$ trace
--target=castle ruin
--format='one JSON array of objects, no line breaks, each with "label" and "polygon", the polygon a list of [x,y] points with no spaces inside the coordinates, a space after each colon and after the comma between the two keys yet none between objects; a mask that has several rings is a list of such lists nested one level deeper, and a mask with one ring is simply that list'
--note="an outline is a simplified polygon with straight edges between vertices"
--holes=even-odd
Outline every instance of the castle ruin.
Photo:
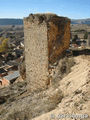
[{"label": "castle ruin", "polygon": [[47,88],[48,84],[50,84],[49,81],[49,65],[52,64],[53,64],[59,60],[61,55],[63,54],[66,49],[68,49],[70,40],[70,21],[68,18],[64,17],[60,17],[54,14],[30,14],[29,17],[25,18],[24,21],[24,27],[25,45],[25,55],[26,67],[26,71],[27,87],[32,91],[39,90]]}]

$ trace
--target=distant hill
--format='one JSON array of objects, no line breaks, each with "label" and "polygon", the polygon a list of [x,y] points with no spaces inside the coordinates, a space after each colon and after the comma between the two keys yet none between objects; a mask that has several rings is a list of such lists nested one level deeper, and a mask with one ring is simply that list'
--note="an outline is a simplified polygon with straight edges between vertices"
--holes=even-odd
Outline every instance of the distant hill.
[{"label": "distant hill", "polygon": [[[6,19],[8,18],[4,19],[1,18],[0,21],[0,25],[23,25],[23,19]],[[90,18],[86,19],[73,19],[71,20],[71,24],[90,24]]]},{"label": "distant hill", "polygon": [[74,24],[90,24],[90,18],[86,19],[75,19],[77,20],[73,19],[72,18],[71,23]]},{"label": "distant hill", "polygon": [[23,19],[2,19],[1,17],[0,21],[0,25],[23,25]]}]

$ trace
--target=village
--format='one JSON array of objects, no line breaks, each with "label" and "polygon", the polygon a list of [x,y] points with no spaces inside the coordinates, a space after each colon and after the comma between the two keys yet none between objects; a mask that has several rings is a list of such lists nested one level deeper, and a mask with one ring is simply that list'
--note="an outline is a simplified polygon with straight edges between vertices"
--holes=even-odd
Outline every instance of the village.
[{"label": "village", "polygon": [[3,39],[8,39],[7,46],[9,47],[5,50],[7,51],[4,51],[0,52],[0,87],[4,87],[9,85],[13,83],[19,76],[20,78],[20,73],[19,68],[20,62],[21,62],[23,58],[24,48],[24,36],[22,26],[1,26],[0,29],[0,45],[4,43],[1,42],[5,40]]},{"label": "village", "polygon": [[71,37],[70,44],[70,48],[75,49],[75,48],[78,49],[86,49],[90,48],[90,26],[89,25],[81,24],[71,24]]}]

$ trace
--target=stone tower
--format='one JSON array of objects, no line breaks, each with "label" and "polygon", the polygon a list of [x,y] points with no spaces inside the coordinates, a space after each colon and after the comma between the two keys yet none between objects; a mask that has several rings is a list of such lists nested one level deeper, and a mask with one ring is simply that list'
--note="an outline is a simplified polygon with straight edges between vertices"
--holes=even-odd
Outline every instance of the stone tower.
[{"label": "stone tower", "polygon": [[27,87],[32,91],[39,90],[46,88],[49,83],[49,64],[53,64],[59,60],[60,59],[60,55],[69,47],[70,37],[70,21],[69,19],[64,17],[60,17],[54,14],[30,14],[29,17],[25,18],[24,21],[24,27],[25,45],[25,52],[26,70],[26,78],[28,83]]}]

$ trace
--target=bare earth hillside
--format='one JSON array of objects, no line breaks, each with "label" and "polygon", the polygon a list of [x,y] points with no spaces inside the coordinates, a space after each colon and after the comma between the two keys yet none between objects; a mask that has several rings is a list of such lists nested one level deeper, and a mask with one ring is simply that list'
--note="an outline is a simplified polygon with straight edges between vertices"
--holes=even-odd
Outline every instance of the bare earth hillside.
[{"label": "bare earth hillside", "polygon": [[[73,60],[70,58],[61,60],[57,67],[55,68],[55,72],[56,72],[53,76],[52,84],[50,88],[43,91],[40,90],[33,93],[28,93],[26,89],[26,83],[22,82],[23,83],[16,83],[11,86],[1,89],[0,90],[0,120],[58,120],[62,118],[64,119],[62,120],[81,120],[80,117],[84,118],[86,117],[87,119],[84,120],[90,120],[90,118],[87,118],[90,114],[90,68],[90,56],[77,56],[79,57],[74,57],[74,59],[76,63],[73,67],[70,67]],[[64,66],[67,66],[65,75],[64,73],[63,75],[61,71],[60,73],[60,69]],[[79,115],[76,117],[79,119],[76,119],[75,115]],[[72,116],[73,118],[73,119],[71,118]],[[67,64],[65,65],[66,62]]]},{"label": "bare earth hillside", "polygon": [[[63,120],[71,120],[73,119],[69,117],[71,116],[70,115],[74,114],[75,115],[81,115],[82,119],[83,118],[82,114],[83,115],[85,114],[87,119],[84,119],[86,120],[90,120],[89,116],[88,119],[87,116],[90,115],[90,100],[89,102],[90,98],[90,56],[79,56],[74,58],[76,62],[76,64],[72,69],[71,73],[70,73],[59,82],[60,86],[56,89],[60,89],[62,90],[64,94],[64,98],[62,99],[61,103],[59,103],[57,108],[50,112],[42,115],[32,120],[52,120],[50,119],[56,120],[63,118]],[[61,114],[65,115],[69,114],[69,116],[64,117],[59,115],[63,115]],[[80,116],[78,116],[78,120],[80,120]],[[77,120],[75,119],[74,119],[73,120]]]}]

